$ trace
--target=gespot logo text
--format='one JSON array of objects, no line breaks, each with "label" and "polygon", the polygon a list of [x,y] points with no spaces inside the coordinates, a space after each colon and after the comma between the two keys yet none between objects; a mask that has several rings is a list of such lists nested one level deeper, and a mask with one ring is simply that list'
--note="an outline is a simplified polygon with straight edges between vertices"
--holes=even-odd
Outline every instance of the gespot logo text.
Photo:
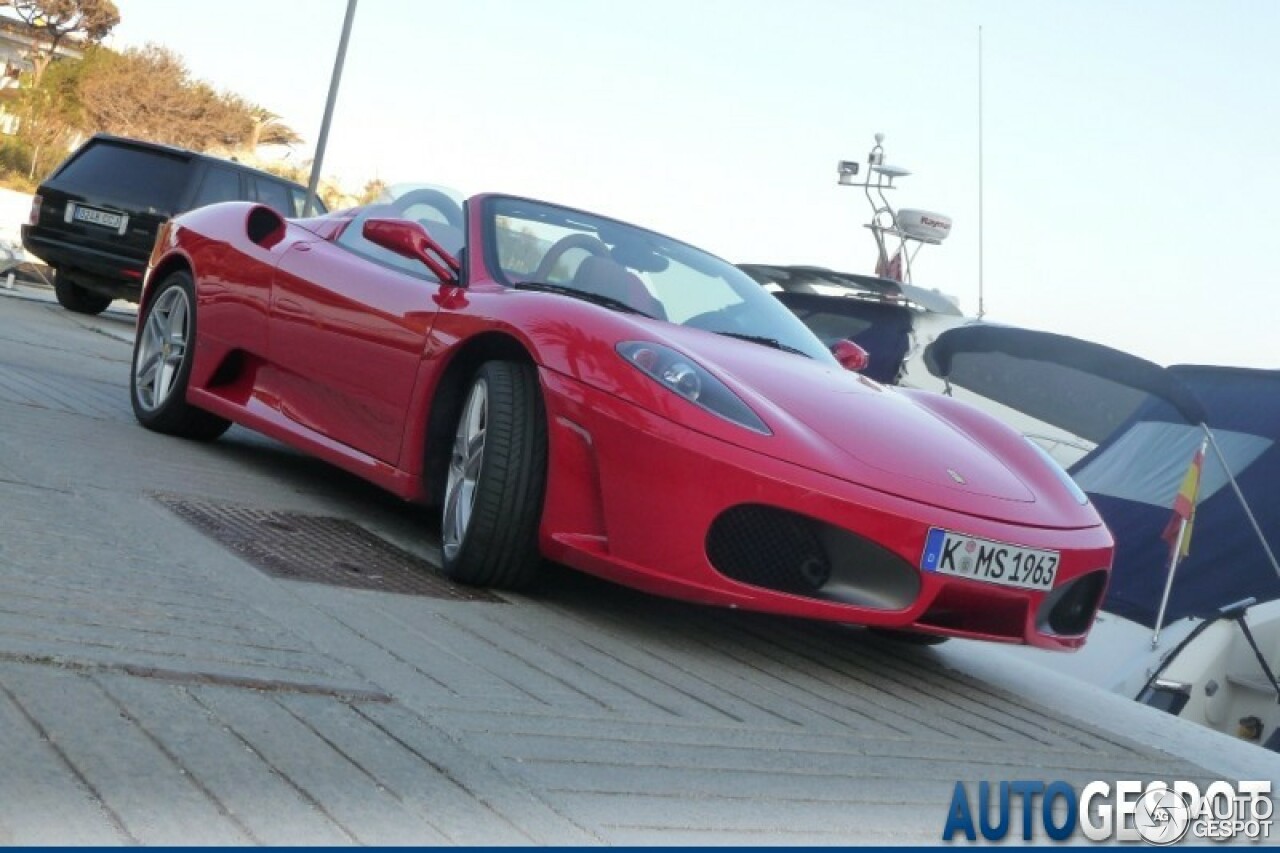
[{"label": "gespot logo text", "polygon": [[1230,840],[1265,841],[1270,838],[1274,807],[1270,781],[1213,782],[1202,791],[1194,782],[1093,781],[1078,790],[1065,781],[1019,780],[970,784],[956,782],[942,833],[942,840],[1000,841],[1013,834],[1026,842],[1041,836],[1059,842],[1079,836],[1094,842],[1141,841],[1161,846],[1182,842],[1195,843]]}]

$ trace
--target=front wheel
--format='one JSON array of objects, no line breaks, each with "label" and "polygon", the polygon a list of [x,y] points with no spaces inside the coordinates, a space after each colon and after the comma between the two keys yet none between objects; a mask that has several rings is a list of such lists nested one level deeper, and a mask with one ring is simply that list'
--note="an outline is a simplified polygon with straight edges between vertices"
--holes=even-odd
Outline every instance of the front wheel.
[{"label": "front wheel", "polygon": [[490,361],[477,371],[459,417],[448,470],[442,516],[443,570],[448,577],[467,584],[519,589],[535,582],[542,561],[537,541],[545,488],[547,460],[547,439],[544,409],[535,367],[520,362]]},{"label": "front wheel", "polygon": [[178,271],[167,276],[159,285],[156,293],[144,309],[136,336],[131,374],[131,398],[136,419],[145,427],[158,432],[199,440],[214,440],[229,428],[230,422],[190,405],[185,399],[192,366],[196,327],[194,288],[189,273]]},{"label": "front wheel", "polygon": [[72,312],[90,315],[96,315],[102,313],[112,303],[112,297],[92,291],[72,282],[62,270],[55,270],[53,283],[56,299],[60,305]]}]

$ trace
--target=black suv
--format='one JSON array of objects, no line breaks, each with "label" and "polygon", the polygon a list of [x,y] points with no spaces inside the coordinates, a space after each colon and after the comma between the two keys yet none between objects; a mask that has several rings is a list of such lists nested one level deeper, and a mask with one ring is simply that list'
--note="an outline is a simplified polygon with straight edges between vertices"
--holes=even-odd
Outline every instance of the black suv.
[{"label": "black suv", "polygon": [[[33,201],[29,223],[21,229],[24,247],[53,268],[57,301],[69,310],[89,314],[101,313],[115,297],[138,301],[144,272],[160,225],[171,216],[212,203],[235,200],[258,201],[291,218],[304,215],[306,191],[301,185],[243,165],[178,148],[98,133],[77,150],[41,184]],[[325,212],[317,198],[316,212]]]}]

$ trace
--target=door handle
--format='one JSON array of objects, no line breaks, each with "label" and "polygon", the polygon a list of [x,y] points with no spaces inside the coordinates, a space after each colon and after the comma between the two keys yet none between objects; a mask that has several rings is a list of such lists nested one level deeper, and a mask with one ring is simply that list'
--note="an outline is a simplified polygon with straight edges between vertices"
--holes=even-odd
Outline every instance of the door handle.
[{"label": "door handle", "polygon": [[300,303],[292,299],[285,297],[277,300],[275,304],[276,312],[281,315],[293,318],[306,319],[313,316],[313,312]]}]

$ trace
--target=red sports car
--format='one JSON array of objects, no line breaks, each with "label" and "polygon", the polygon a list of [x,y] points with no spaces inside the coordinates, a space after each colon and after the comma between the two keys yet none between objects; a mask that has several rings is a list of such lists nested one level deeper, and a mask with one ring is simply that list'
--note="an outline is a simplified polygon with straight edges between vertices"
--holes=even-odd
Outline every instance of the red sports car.
[{"label": "red sports car", "polygon": [[152,430],[209,441],[236,421],[373,481],[404,499],[441,507],[443,571],[462,582],[511,588],[532,583],[544,557],[649,592],[704,603],[908,631],[1070,648],[1082,645],[1109,577],[1113,539],[1082,493],[1036,446],[997,421],[944,396],[886,388],[848,369],[782,305],[731,264],[676,239],[594,214],[527,199],[487,193],[460,202],[448,192],[418,187],[384,203],[293,221],[251,202],[218,204],[173,219],[158,236],[142,296],[130,391],[138,420]]}]

